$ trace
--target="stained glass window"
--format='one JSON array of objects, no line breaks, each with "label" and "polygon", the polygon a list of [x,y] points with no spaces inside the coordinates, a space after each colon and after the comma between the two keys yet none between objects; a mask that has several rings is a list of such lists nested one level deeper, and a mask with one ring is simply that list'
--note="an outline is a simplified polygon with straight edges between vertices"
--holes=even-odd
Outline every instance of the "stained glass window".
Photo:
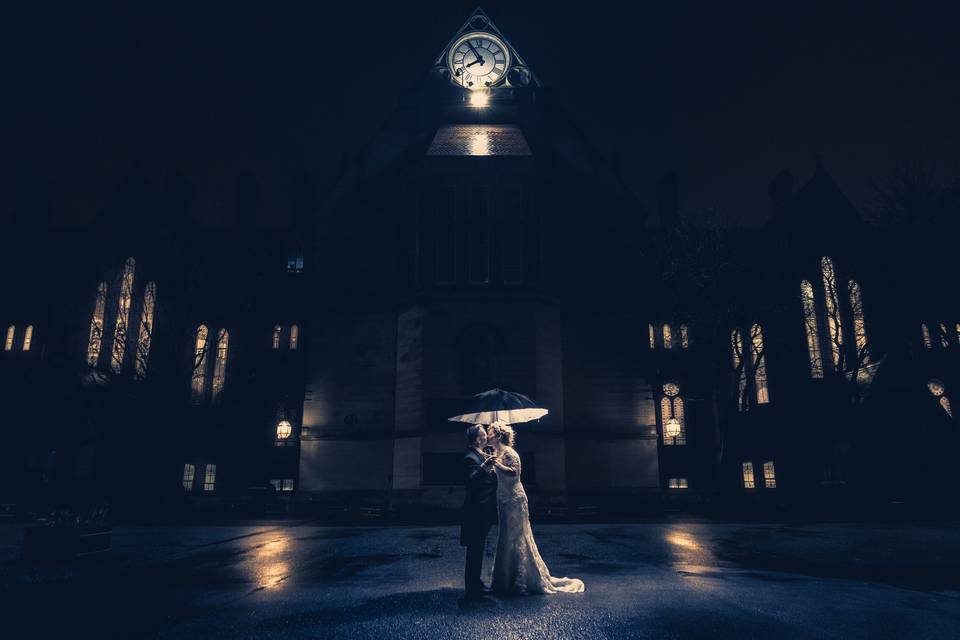
[{"label": "stained glass window", "polygon": [[838,368],[841,364],[843,341],[843,331],[841,319],[836,277],[833,262],[830,258],[824,256],[821,260],[821,265],[825,296],[825,305],[827,320],[828,334],[834,366]]},{"label": "stained glass window", "polygon": [[118,374],[122,368],[125,354],[130,310],[132,303],[132,295],[135,266],[135,260],[131,257],[126,260],[121,276],[117,315],[115,327],[111,363],[111,369]]},{"label": "stained glass window", "polygon": [[753,370],[753,379],[757,404],[765,404],[769,402],[769,394],[767,381],[766,364],[766,357],[762,329],[759,324],[754,324],[751,329],[751,358]]},{"label": "stained glass window", "polygon": [[742,411],[746,409],[746,398],[745,394],[747,383],[747,374],[745,364],[743,358],[743,342],[741,333],[739,329],[734,329],[731,333],[731,341],[732,359],[737,386],[737,392],[736,399],[738,410]]},{"label": "stained glass window", "polygon": [[824,374],[814,297],[812,284],[804,279],[801,283],[801,296],[808,353],[811,374],[812,378],[823,378]]},{"label": "stained glass window", "polygon": [[197,330],[195,336],[195,351],[194,368],[192,378],[192,401],[197,404],[203,400],[205,388],[207,361],[207,346],[208,330],[205,325],[200,325]]},{"label": "stained glass window", "polygon": [[145,287],[138,340],[135,366],[137,377],[142,379],[146,376],[149,356],[152,342],[156,295],[156,284],[152,281]]},{"label": "stained glass window", "polygon": [[225,375],[227,363],[229,334],[225,329],[220,329],[218,333],[217,342],[217,347],[214,365],[212,388],[212,399],[216,400],[223,390],[225,382]]},{"label": "stained glass window", "polygon": [[90,329],[88,342],[87,359],[88,365],[95,366],[98,362],[101,350],[104,324],[104,319],[106,306],[107,286],[107,282],[102,282],[98,285]]}]

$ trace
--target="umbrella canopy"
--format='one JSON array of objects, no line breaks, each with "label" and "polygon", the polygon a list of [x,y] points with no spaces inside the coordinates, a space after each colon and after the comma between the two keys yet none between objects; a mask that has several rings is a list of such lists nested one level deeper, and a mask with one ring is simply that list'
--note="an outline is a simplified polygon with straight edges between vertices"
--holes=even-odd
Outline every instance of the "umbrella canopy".
[{"label": "umbrella canopy", "polygon": [[547,409],[540,407],[531,399],[525,395],[500,389],[493,389],[473,396],[470,402],[466,405],[464,413],[449,418],[450,421],[462,422],[474,424],[489,424],[498,420],[511,424],[527,422],[541,418],[548,413]]}]

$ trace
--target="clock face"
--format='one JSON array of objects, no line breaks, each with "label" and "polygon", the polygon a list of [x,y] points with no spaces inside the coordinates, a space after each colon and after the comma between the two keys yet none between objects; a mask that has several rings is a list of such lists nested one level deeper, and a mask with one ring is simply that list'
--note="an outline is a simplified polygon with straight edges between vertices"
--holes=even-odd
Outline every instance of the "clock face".
[{"label": "clock face", "polygon": [[465,35],[458,39],[450,49],[447,60],[452,80],[456,85],[468,88],[478,88],[496,86],[505,78],[510,65],[510,56],[506,46],[498,37],[485,32],[473,32]]}]

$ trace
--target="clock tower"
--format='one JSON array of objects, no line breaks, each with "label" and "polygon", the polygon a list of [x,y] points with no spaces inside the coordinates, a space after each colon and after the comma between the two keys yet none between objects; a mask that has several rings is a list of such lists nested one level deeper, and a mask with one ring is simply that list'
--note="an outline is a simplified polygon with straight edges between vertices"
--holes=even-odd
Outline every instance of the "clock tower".
[{"label": "clock tower", "polygon": [[439,53],[423,82],[400,97],[399,104],[323,213],[317,243],[318,260],[338,268],[322,270],[316,282],[313,356],[302,423],[300,492],[387,492],[392,507],[459,507],[464,430],[447,421],[470,395],[498,387],[525,393],[550,410],[545,419],[518,427],[518,449],[524,460],[524,481],[535,509],[565,504],[569,495],[601,486],[640,492],[658,489],[656,418],[650,388],[636,371],[627,371],[612,390],[608,381],[622,361],[597,359],[601,353],[616,353],[615,336],[647,324],[622,312],[601,332],[591,330],[597,313],[626,303],[611,290],[611,274],[622,268],[608,242],[624,243],[643,231],[642,210],[576,127],[561,104],[491,19],[477,8]]}]

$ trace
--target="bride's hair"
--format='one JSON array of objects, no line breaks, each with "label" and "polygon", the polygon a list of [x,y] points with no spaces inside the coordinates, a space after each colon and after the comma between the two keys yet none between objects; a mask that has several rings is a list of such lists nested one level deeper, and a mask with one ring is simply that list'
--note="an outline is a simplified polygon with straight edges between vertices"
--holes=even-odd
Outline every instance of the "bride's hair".
[{"label": "bride's hair", "polygon": [[511,426],[502,421],[495,421],[489,425],[488,430],[495,435],[500,442],[508,446],[513,447],[515,440],[515,432]]}]

